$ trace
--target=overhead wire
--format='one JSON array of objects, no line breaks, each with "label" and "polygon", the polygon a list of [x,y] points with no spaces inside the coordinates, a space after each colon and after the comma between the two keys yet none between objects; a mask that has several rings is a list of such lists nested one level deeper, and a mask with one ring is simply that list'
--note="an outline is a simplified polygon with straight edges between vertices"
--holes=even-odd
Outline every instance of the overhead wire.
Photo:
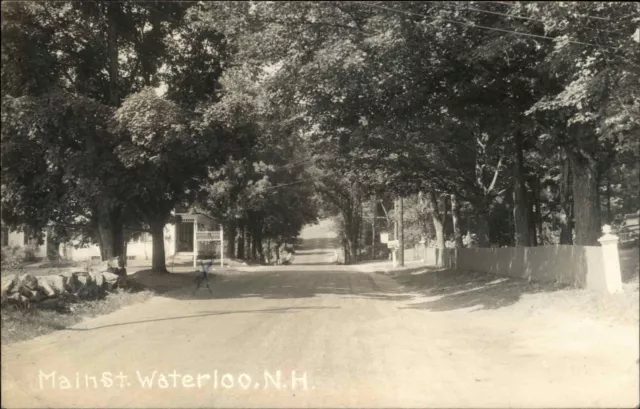
[{"label": "overhead wire", "polygon": [[[607,17],[594,16],[582,14],[578,14],[578,16],[594,19],[607,21],[611,21],[611,19]],[[515,7],[517,5],[512,3],[514,2],[494,1],[487,1],[488,3],[492,3],[499,4],[511,7]]]},{"label": "overhead wire", "polygon": [[[428,16],[423,14],[376,5],[363,2],[353,2],[356,4],[363,5],[367,7],[390,11],[403,14],[418,16],[433,20],[439,20],[450,23],[458,24],[462,24],[468,27],[477,28],[493,31],[503,32],[522,36],[557,41],[559,38],[541,35],[526,33],[510,30],[487,26],[469,23],[461,21],[447,19],[445,18]],[[606,49],[612,49],[615,47],[607,46],[603,46],[596,44],[570,40],[566,40],[567,43],[577,44]]]},{"label": "overhead wire", "polygon": [[[426,1],[426,3],[438,4],[439,5],[453,7],[460,10],[467,10],[489,14],[503,16],[511,18],[519,19],[538,22],[545,23],[545,21],[541,19],[512,14],[503,13],[495,11],[487,10],[466,6],[459,6],[454,3],[445,2],[437,1]],[[607,30],[596,28],[589,28],[589,30],[621,34],[620,32],[616,31]]]}]

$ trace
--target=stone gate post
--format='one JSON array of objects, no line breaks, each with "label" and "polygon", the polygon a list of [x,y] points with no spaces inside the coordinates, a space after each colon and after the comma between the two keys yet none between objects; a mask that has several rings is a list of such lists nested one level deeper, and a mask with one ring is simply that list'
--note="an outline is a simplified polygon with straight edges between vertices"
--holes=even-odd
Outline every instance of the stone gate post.
[{"label": "stone gate post", "polygon": [[419,251],[420,257],[419,257],[421,262],[426,262],[426,240],[422,237],[419,243]]},{"label": "stone gate post", "polygon": [[611,234],[611,227],[608,225],[604,225],[602,229],[604,235],[598,240],[601,244],[602,248],[603,261],[604,267],[605,291],[610,294],[622,292],[622,283],[618,249],[618,236]]}]

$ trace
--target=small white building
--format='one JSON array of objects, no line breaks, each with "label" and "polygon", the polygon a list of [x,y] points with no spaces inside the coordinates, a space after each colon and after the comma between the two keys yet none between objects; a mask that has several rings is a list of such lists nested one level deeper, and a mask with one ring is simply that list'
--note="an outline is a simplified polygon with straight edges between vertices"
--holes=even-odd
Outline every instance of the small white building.
[{"label": "small white building", "polygon": [[2,238],[2,247],[11,247],[30,248],[34,251],[34,256],[38,258],[42,258],[46,257],[47,240],[46,235],[38,239],[27,227],[22,231],[11,231],[3,225],[1,234]]},{"label": "small white building", "polygon": [[[186,256],[193,257],[194,241],[194,230],[197,224],[197,231],[205,231],[220,230],[220,225],[207,215],[185,211],[174,213],[182,218],[180,223],[166,225],[164,229],[165,249],[166,258]],[[39,240],[27,229],[23,231],[11,231],[2,227],[2,246],[31,248],[36,258],[45,258],[47,254],[47,239],[46,231]],[[82,261],[100,260],[100,250],[98,245],[90,245],[81,247],[80,241],[61,244],[58,250],[61,258],[65,260]],[[144,232],[139,239],[131,240],[127,245],[127,260],[152,260],[152,235]],[[219,242],[198,242],[198,255],[214,256],[219,253]]]}]

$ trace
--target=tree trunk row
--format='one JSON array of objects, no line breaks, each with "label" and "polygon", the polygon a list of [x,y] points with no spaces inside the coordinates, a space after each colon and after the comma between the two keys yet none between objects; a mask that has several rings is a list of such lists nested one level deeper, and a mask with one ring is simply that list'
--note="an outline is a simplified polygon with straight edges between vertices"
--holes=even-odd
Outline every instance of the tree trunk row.
[{"label": "tree trunk row", "polygon": [[513,166],[513,212],[515,232],[514,235],[516,247],[532,246],[532,239],[530,235],[531,230],[529,208],[527,201],[527,192],[525,182],[525,173],[522,140],[522,135],[519,131],[514,134],[515,150],[515,158]]}]

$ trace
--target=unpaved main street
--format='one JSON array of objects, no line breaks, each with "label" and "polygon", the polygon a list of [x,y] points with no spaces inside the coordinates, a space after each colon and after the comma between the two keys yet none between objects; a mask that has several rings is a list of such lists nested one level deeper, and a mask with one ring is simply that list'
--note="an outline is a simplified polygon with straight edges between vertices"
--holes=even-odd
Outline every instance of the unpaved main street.
[{"label": "unpaved main street", "polygon": [[298,252],[295,265],[218,277],[212,280],[213,296],[201,288],[194,297],[192,287],[174,291],[146,302],[47,336],[2,348],[2,407],[492,407],[628,407],[638,405],[638,324],[595,319],[586,314],[563,312],[548,304],[548,290],[490,276],[470,276],[444,271],[395,277],[350,271],[341,266],[315,264],[328,261],[331,252],[317,249]]}]

